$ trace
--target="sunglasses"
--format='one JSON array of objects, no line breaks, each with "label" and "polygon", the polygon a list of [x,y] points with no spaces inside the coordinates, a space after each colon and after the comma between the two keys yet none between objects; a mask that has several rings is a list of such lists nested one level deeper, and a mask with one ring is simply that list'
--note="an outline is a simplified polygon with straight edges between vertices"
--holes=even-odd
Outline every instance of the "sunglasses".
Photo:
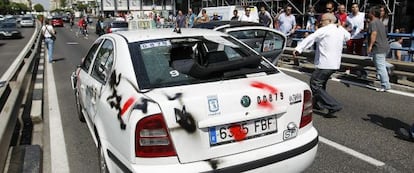
[{"label": "sunglasses", "polygon": [[326,10],[332,10],[334,8],[326,8]]}]

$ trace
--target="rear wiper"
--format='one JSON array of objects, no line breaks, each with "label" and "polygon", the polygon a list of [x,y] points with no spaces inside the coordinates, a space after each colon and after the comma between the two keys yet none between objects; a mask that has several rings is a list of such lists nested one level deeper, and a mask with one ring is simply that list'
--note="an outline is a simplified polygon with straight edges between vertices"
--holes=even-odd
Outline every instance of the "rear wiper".
[{"label": "rear wiper", "polygon": [[243,69],[238,69],[240,70],[226,72],[223,74],[223,78],[229,78],[240,77],[244,77],[249,74],[256,73],[258,73],[265,72],[266,74],[272,72],[278,72],[274,69],[268,68],[257,69],[245,68],[241,68]]}]

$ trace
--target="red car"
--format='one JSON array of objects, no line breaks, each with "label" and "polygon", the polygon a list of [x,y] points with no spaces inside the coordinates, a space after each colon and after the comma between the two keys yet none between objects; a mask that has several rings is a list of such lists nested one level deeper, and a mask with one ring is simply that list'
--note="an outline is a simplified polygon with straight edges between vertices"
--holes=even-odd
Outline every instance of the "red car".
[{"label": "red car", "polygon": [[58,26],[63,27],[64,25],[63,21],[61,17],[53,17],[52,19],[52,23],[51,23],[53,27]]}]

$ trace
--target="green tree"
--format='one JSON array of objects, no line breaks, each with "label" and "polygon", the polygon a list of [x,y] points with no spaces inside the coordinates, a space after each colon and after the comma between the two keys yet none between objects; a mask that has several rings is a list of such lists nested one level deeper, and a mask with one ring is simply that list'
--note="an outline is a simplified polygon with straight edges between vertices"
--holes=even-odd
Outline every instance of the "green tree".
[{"label": "green tree", "polygon": [[77,3],[77,8],[79,11],[83,11],[87,9],[87,5],[83,4],[84,3],[79,3],[78,5]]},{"label": "green tree", "polygon": [[60,8],[65,7],[66,7],[67,3],[67,0],[60,0]]},{"label": "green tree", "polygon": [[44,11],[44,7],[40,4],[36,4],[35,6],[34,4],[34,10],[37,12],[43,12]]}]

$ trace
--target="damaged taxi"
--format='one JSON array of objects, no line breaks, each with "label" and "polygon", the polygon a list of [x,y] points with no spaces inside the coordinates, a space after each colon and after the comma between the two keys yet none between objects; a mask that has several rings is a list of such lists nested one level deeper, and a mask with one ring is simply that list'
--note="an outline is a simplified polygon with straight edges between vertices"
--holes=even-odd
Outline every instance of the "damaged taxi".
[{"label": "damaged taxi", "polygon": [[285,74],[279,70],[270,62],[244,43],[225,33],[206,29],[157,29],[153,30],[122,31],[101,36],[92,45],[89,51],[71,77],[72,85],[76,99],[77,110],[80,121],[86,122],[99,153],[100,172],[243,172],[247,171],[260,172],[301,172],[311,165],[317,152],[318,134],[312,123],[312,94],[307,84]]}]

